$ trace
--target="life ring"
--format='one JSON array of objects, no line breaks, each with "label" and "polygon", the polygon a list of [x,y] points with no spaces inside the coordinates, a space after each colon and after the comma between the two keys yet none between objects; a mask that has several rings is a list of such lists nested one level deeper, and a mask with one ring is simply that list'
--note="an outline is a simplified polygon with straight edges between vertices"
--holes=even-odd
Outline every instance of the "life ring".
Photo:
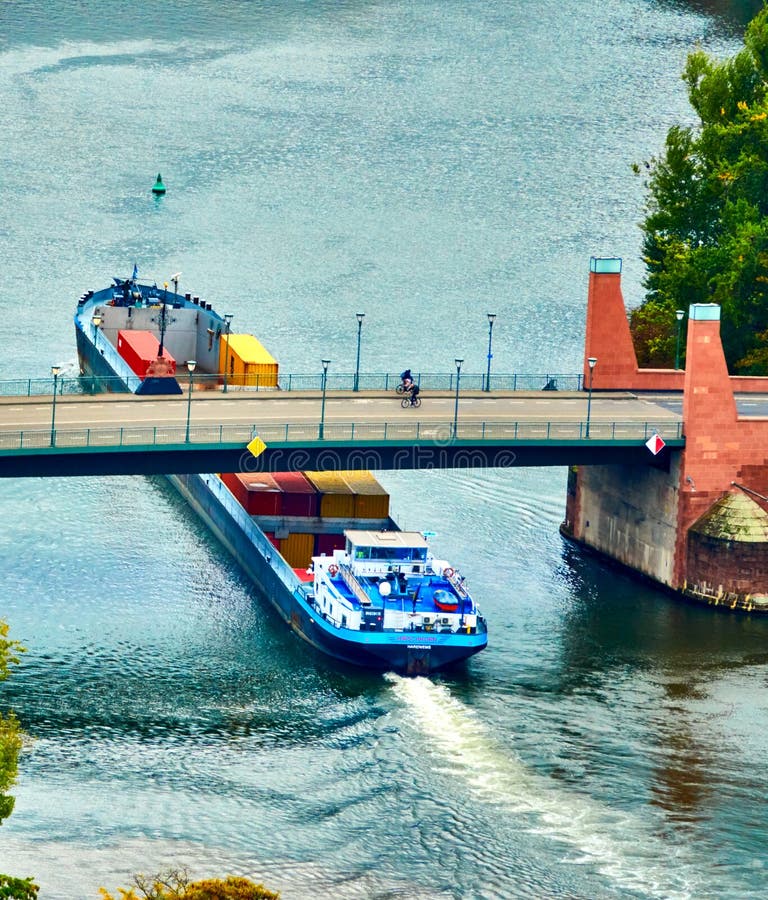
[{"label": "life ring", "polygon": [[333,577],[337,574],[339,570],[337,565],[335,564],[331,564],[328,568],[328,573]]},{"label": "life ring", "polygon": [[450,579],[455,574],[455,570],[451,567],[447,567],[443,569],[443,576]]}]

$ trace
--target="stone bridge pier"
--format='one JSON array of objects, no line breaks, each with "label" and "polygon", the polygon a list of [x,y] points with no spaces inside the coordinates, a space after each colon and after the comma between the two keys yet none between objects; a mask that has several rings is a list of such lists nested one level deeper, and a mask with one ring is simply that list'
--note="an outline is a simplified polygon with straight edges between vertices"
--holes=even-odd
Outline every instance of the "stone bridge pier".
[{"label": "stone bridge pier", "polygon": [[768,418],[739,416],[733,392],[768,392],[768,378],[737,378],[728,374],[720,336],[720,306],[713,304],[693,304],[688,311],[685,370],[639,369],[621,289],[621,260],[592,258],[590,267],[584,364],[585,385],[590,377],[587,359],[597,358],[592,375],[593,390],[665,391],[683,389],[683,431],[686,443],[683,451],[666,448],[646,466],[586,465],[570,469],[563,535],[690,599],[726,608],[768,613]]}]

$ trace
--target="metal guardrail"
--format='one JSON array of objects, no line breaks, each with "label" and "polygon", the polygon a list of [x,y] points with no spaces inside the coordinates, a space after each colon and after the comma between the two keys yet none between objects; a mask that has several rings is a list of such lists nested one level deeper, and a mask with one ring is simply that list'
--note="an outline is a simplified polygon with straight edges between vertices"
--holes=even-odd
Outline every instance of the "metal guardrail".
[{"label": "metal guardrail", "polygon": [[666,421],[624,422],[603,422],[592,420],[587,437],[585,421],[565,422],[547,421],[525,422],[459,422],[454,436],[454,422],[325,423],[321,435],[320,424],[216,425],[190,426],[188,442],[186,426],[121,426],[78,429],[0,431],[0,451],[18,451],[52,449],[103,449],[131,447],[246,444],[257,435],[267,444],[294,444],[298,446],[317,443],[414,442],[449,443],[453,441],[552,442],[573,441],[606,442],[645,441],[655,433],[661,434],[667,441],[682,440],[682,423]]},{"label": "metal guardrail", "polygon": [[[52,377],[0,380],[0,396],[52,396],[55,384],[57,395],[96,394],[106,392],[135,392],[143,380],[136,376],[123,377],[94,375],[71,377],[59,375],[55,381]],[[584,377],[580,374],[491,374],[490,379],[490,391],[537,391],[541,390],[582,391]],[[322,391],[322,374],[279,374],[276,389],[283,391]],[[399,374],[380,373],[368,374],[359,373],[358,380],[359,391],[393,391],[400,382]],[[450,373],[414,373],[414,379],[423,390],[451,391],[456,389],[456,372]],[[245,385],[229,382],[226,389],[231,392],[275,390],[274,376],[248,375],[252,382]],[[341,390],[354,391],[355,373],[334,373],[327,374],[326,391]],[[223,375],[200,374],[193,375],[193,385],[199,389],[223,390]],[[459,386],[463,390],[486,390],[486,374],[461,373]],[[185,386],[190,376],[182,369],[178,374],[179,381]]]}]

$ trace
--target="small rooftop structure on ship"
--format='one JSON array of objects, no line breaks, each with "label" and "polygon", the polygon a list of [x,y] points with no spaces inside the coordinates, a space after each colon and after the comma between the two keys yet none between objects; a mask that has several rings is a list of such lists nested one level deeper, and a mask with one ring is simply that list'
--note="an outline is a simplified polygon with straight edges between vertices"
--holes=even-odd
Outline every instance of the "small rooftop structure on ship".
[{"label": "small rooftop structure on ship", "polygon": [[419,532],[352,530],[345,531],[347,542],[347,553],[352,561],[366,560],[393,563],[406,563],[411,562],[426,563],[428,546],[425,537]]}]

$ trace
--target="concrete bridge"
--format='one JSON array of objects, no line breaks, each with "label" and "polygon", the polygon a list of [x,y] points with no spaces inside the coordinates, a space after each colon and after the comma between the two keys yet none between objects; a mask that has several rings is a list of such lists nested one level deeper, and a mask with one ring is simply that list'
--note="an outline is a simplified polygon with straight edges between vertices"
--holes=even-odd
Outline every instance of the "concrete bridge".
[{"label": "concrete bridge", "polygon": [[[394,391],[330,391],[324,399],[320,391],[190,394],[167,397],[142,397],[130,394],[70,395],[56,398],[43,396],[0,399],[0,476],[180,473],[220,471],[276,471],[302,469],[394,469],[594,463],[668,466],[670,449],[683,446],[680,413],[624,391],[591,397],[582,392],[524,392],[469,390],[458,395],[450,391],[424,391],[420,409],[403,409]],[[668,447],[656,458],[645,445],[653,433],[661,434]],[[256,434],[268,445],[258,461],[244,448]]]}]

